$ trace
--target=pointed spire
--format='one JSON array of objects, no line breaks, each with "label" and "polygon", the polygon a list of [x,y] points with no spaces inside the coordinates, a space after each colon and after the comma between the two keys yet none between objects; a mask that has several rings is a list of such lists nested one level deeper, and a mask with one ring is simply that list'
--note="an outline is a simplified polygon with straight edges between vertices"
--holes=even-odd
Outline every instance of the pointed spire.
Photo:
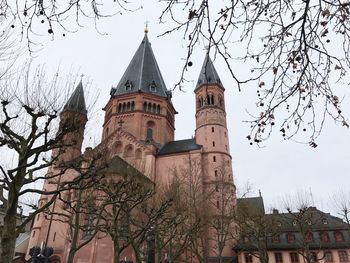
[{"label": "pointed spire", "polygon": [[87,113],[85,102],[84,93],[82,82],[82,80],[80,80],[80,81],[76,88],[67,102],[63,108],[62,112],[67,111],[74,111],[85,114]]},{"label": "pointed spire", "polygon": [[148,30],[146,30],[145,35],[142,41],[128,66],[120,81],[118,85],[111,90],[111,95],[113,96],[130,93],[139,92],[151,93],[152,94],[164,97],[168,97],[167,89],[159,68],[149,41],[147,35]]},{"label": "pointed spire", "polygon": [[209,53],[207,53],[198,79],[196,89],[200,87],[201,85],[206,84],[217,84],[221,86],[222,86],[222,84],[218,74],[209,55]]}]

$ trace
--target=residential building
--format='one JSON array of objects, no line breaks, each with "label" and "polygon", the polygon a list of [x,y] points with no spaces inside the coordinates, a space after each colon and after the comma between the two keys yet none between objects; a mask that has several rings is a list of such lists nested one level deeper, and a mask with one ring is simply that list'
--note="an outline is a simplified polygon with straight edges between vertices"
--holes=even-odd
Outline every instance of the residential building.
[{"label": "residential building", "polygon": [[[265,213],[262,196],[261,197],[247,198],[237,200],[238,211],[245,216],[245,223],[239,222],[241,235],[234,247],[238,263],[254,263],[263,262],[267,259],[269,263],[293,263],[304,262],[308,263],[315,262],[325,263],[332,262],[350,262],[350,226],[341,219],[319,210],[315,207],[301,207],[296,211],[288,211],[285,213],[280,213],[277,209],[273,209],[272,213]],[[267,253],[267,257],[261,256]]]}]

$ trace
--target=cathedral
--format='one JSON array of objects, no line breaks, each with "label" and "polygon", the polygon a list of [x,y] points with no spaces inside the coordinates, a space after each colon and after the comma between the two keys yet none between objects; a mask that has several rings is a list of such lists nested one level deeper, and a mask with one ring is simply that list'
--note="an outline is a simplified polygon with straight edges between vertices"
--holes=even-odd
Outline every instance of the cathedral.
[{"label": "cathedral", "polygon": [[[195,115],[196,127],[194,138],[182,140],[175,140],[175,124],[176,106],[172,102],[172,92],[167,89],[146,32],[144,37],[119,82],[116,86],[112,87],[110,91],[110,98],[103,109],[105,113],[100,144],[93,149],[89,148],[84,151],[103,151],[108,158],[120,158],[139,173],[146,177],[156,185],[165,185],[170,183],[174,175],[173,171],[177,169],[187,170],[190,177],[194,169],[199,176],[203,191],[214,191],[213,200],[208,200],[218,211],[226,207],[218,197],[223,191],[229,196],[230,202],[234,207],[236,202],[229,142],[226,119],[225,104],[225,89],[210,57],[207,53],[194,90],[196,111]],[[54,249],[55,262],[66,263],[69,248],[67,234],[64,225],[58,221],[53,221],[40,213],[35,218],[29,243],[29,248],[45,243]],[[83,154],[81,147],[84,139],[84,130],[87,118],[83,86],[80,82],[66,103],[60,115],[61,120],[68,120],[73,116],[76,121],[77,117],[82,128],[74,135],[75,147],[64,153],[64,160],[69,161],[79,157]],[[102,238],[96,237],[76,253],[74,262],[81,263],[95,262],[102,263],[113,263],[113,247],[110,237],[106,236]],[[212,230],[208,229],[206,236],[205,257],[212,262],[219,262],[216,258],[218,254],[218,246],[216,241],[210,237]],[[220,253],[225,262],[232,262],[233,242],[220,241],[223,248]],[[121,255],[120,260],[126,262],[137,262],[131,249]],[[197,262],[194,256],[189,259],[187,255],[178,262]],[[42,188],[49,189],[53,186],[46,180]],[[55,167],[51,167],[47,173],[55,173]],[[39,207],[41,202],[45,202],[45,196],[39,200]]]}]

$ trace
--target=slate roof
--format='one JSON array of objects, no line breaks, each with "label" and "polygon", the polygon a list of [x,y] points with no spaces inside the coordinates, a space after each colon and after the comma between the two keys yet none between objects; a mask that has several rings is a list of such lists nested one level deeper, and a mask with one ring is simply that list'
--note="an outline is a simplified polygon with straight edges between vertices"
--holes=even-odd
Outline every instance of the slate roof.
[{"label": "slate roof", "polygon": [[[325,213],[313,207],[309,207],[304,214],[298,213],[277,213],[267,214],[266,218],[278,226],[279,230],[279,236],[280,242],[275,243],[273,242],[269,242],[268,247],[274,249],[294,248],[302,243],[303,238],[304,238],[299,229],[301,227],[305,229],[305,231],[311,231],[313,234],[313,240],[309,244],[310,248],[319,249],[320,247],[325,248],[333,248],[350,247],[350,239],[349,226],[339,218],[333,216],[328,213]],[[341,232],[345,241],[340,242],[335,240],[335,232]],[[321,241],[320,233],[325,233],[328,232],[329,241],[327,242]],[[295,242],[293,243],[288,242],[287,237],[287,233],[293,233],[295,236]],[[300,222],[293,224],[294,218],[300,218],[301,217]],[[302,226],[299,225],[302,221]]]},{"label": "slate roof", "polygon": [[246,212],[251,215],[263,215],[265,214],[265,210],[264,206],[263,199],[262,197],[250,197],[246,198],[239,198],[237,199],[237,203],[238,211],[244,210],[242,211]]},{"label": "slate roof", "polygon": [[350,226],[347,226],[346,223],[339,218],[331,215],[330,213],[325,213],[319,210],[314,207],[309,207],[304,214],[296,212],[294,213],[281,213],[277,212],[270,214],[265,215],[268,220],[272,220],[280,223],[280,227],[281,231],[287,231],[285,232],[291,231],[291,232],[295,231],[295,226],[293,225],[293,221],[297,216],[302,218],[305,222],[310,220],[311,227],[314,231],[323,230],[332,230],[343,229]]},{"label": "slate roof", "polygon": [[67,111],[74,111],[79,112],[85,114],[87,114],[87,111],[85,102],[83,86],[81,80],[63,108],[62,112]]},{"label": "slate roof", "polygon": [[204,61],[202,67],[197,83],[197,85],[195,90],[204,84],[217,84],[221,86],[222,86],[221,81],[217,72],[210,57],[208,53],[207,53]]},{"label": "slate roof", "polygon": [[199,149],[203,146],[198,144],[197,145],[195,138],[191,138],[193,139],[189,139],[174,141],[170,142],[164,145],[160,150],[157,155],[164,155],[171,154],[175,153],[186,152]]},{"label": "slate roof", "polygon": [[[247,220],[257,220],[255,225],[263,231],[265,225],[270,232],[267,236],[261,235],[267,238],[267,248],[270,250],[283,250],[287,249],[292,250],[299,249],[305,241],[305,233],[302,234],[301,229],[306,232],[311,232],[314,239],[307,244],[312,249],[343,248],[350,247],[350,226],[340,219],[329,214],[321,211],[314,207],[309,207],[303,212],[280,213],[275,208],[273,213],[269,214],[261,214],[261,221],[253,217],[249,217],[253,213],[243,214],[248,216]],[[248,228],[246,234],[250,241],[245,240],[244,236],[239,240],[234,247],[235,250],[242,250],[247,251],[256,250],[258,246],[257,234],[249,234],[250,228]],[[253,211],[257,211],[261,207],[263,199],[260,197],[254,197],[252,198],[243,198],[237,200],[238,212],[243,208],[253,209]],[[330,241],[321,241],[320,233],[324,234],[327,233]],[[341,233],[345,241],[336,241],[335,236],[336,233]],[[288,240],[288,235],[293,235],[295,239],[294,241]],[[263,226],[259,226],[262,221]],[[278,236],[278,241],[275,240]]]},{"label": "slate roof", "polygon": [[112,88],[111,92],[111,96],[113,96],[131,93],[140,92],[150,93],[156,95],[164,97],[171,98],[171,92],[167,91],[165,83],[162,76],[146,33],[142,41],[128,66],[119,83],[117,86]]}]

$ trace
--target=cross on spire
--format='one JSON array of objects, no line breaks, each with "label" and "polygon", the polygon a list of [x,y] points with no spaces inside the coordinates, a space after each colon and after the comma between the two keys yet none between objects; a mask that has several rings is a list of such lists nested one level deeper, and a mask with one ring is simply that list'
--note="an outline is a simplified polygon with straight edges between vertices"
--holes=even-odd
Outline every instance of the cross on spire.
[{"label": "cross on spire", "polygon": [[148,31],[148,27],[149,21],[145,21],[145,27],[144,32],[147,34],[149,30]]}]

